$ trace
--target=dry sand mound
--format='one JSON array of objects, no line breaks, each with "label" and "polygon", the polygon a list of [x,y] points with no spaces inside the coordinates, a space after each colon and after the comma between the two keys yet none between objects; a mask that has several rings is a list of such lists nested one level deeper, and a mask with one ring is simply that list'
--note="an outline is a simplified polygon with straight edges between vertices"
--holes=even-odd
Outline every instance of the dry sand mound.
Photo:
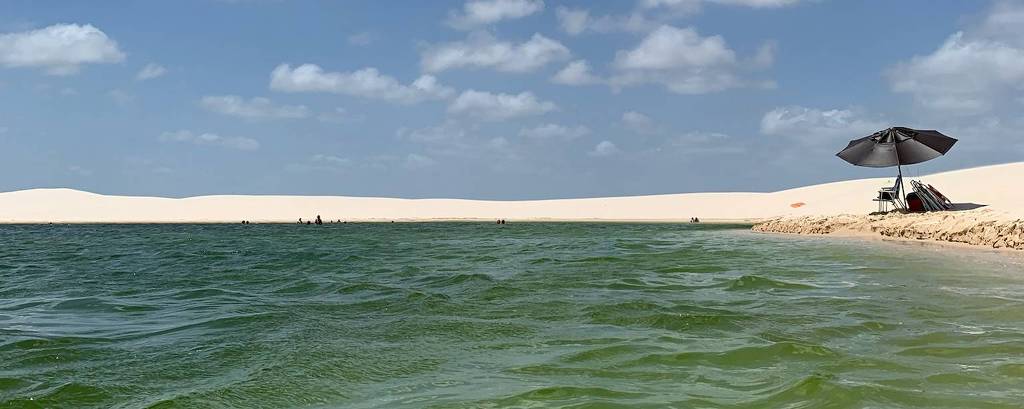
[{"label": "dry sand mound", "polygon": [[880,215],[863,215],[811,216],[774,218],[755,225],[752,230],[760,232],[810,234],[872,235],[877,237],[959,243],[996,248],[1004,248],[1024,250],[1024,219],[1009,219],[991,210],[980,209],[968,211],[956,211],[904,214],[894,212]]}]

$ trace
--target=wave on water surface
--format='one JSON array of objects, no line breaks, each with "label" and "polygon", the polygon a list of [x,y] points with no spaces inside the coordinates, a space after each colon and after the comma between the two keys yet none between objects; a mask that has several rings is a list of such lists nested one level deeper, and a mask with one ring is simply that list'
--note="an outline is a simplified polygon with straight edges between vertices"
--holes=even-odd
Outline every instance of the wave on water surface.
[{"label": "wave on water surface", "polygon": [[134,408],[219,407],[473,408],[482,407],[874,407],[1017,408],[1024,393],[1024,328],[1021,323],[1024,266],[983,252],[968,257],[887,243],[794,239],[750,233],[744,225],[528,223],[497,226],[487,223],[366,224],[278,225],[0,226],[0,407]]}]

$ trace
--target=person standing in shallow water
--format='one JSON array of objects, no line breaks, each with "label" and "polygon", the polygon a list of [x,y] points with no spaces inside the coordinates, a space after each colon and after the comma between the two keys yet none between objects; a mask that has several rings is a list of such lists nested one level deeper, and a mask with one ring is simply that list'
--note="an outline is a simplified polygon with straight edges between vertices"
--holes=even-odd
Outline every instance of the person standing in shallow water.
[{"label": "person standing in shallow water", "polygon": [[315,224],[320,225],[324,224],[323,223],[321,218],[320,215],[317,215],[315,220]]}]

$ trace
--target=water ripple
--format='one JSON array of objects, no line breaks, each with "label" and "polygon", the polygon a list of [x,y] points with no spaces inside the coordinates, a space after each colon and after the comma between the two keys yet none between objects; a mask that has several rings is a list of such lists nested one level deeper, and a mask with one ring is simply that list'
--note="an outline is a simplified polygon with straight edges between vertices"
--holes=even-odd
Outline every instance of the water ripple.
[{"label": "water ripple", "polygon": [[646,224],[526,223],[500,226],[473,223],[365,224],[323,225],[0,226],[0,407],[136,408],[221,407],[281,408],[676,407],[726,408],[731,407],[864,407],[1017,408],[1024,393],[1024,276],[1022,264],[985,253],[924,252],[897,244],[781,237],[749,233],[745,226]]}]

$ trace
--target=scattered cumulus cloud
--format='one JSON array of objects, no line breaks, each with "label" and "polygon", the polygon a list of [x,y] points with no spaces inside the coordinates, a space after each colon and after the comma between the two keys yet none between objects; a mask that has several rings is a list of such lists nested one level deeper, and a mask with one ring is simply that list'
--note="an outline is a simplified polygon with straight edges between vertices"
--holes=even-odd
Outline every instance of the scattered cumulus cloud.
[{"label": "scattered cumulus cloud", "polygon": [[272,71],[270,86],[272,90],[286,92],[321,92],[341,94],[406,104],[410,104],[428,100],[437,100],[450,98],[454,93],[454,89],[440,84],[434,76],[424,75],[407,85],[401,84],[396,78],[381,74],[376,68],[366,68],[351,72],[326,72],[320,67],[314,64],[304,64],[294,68],[287,64],[281,64]]},{"label": "scattered cumulus cloud", "polygon": [[621,120],[624,127],[627,129],[637,133],[648,134],[656,132],[657,126],[651,118],[644,114],[634,111],[628,111],[623,113]]},{"label": "scattered cumulus cloud", "polygon": [[256,97],[247,100],[242,97],[234,95],[225,95],[221,96],[204,96],[200,101],[200,106],[208,111],[224,115],[250,119],[292,119],[305,118],[311,115],[309,109],[303,105],[274,105],[268,98]]},{"label": "scattered cumulus cloud", "polygon": [[615,155],[621,152],[621,151],[615,144],[607,140],[605,140],[600,142],[590,151],[587,153],[591,156],[600,157],[606,157]]},{"label": "scattered cumulus cloud", "polygon": [[[661,84],[671,91],[680,94],[705,94],[748,85],[751,84],[740,77],[741,66],[735,53],[721,36],[701,36],[694,28],[680,28],[664,25],[650,33],[633,49],[617,51],[613,64],[616,72],[609,80],[613,87],[621,87],[644,84]],[[765,54],[773,51],[761,51],[756,58],[770,63],[771,58]]]},{"label": "scattered cumulus cloud", "polygon": [[921,106],[941,113],[967,115],[988,113],[1024,97],[1024,3],[1004,1],[995,3],[978,26],[951,34],[936,50],[929,54],[915,56],[890,68],[886,73],[893,92],[909,94]]},{"label": "scattered cumulus cloud", "polygon": [[639,4],[642,9],[660,9],[667,10],[678,15],[688,15],[695,14],[701,11],[703,0],[642,0]]},{"label": "scattered cumulus cloud", "polygon": [[802,0],[706,0],[714,3],[735,6],[742,6],[754,8],[778,8],[797,5]]},{"label": "scattered cumulus cloud", "polygon": [[167,69],[161,65],[153,63],[149,63],[139,71],[136,75],[136,80],[143,81],[160,77],[167,73]]},{"label": "scattered cumulus cloud", "polygon": [[766,135],[779,136],[793,138],[810,146],[817,146],[838,147],[837,143],[865,136],[889,126],[879,119],[866,118],[863,114],[851,109],[830,109],[826,110],[797,106],[775,108],[763,115],[760,125],[760,132]]},{"label": "scattered cumulus cloud", "polygon": [[588,10],[584,8],[573,8],[561,6],[556,9],[556,15],[561,29],[566,33],[574,36],[589,32],[600,33],[623,32],[650,32],[671,20],[694,15],[701,12],[704,4],[709,3],[727,6],[737,6],[753,8],[779,8],[798,4],[801,0],[640,0],[634,9],[626,13],[595,16]]},{"label": "scattered cumulus cloud", "polygon": [[1024,152],[1024,138],[1020,131],[1024,123],[1020,118],[1021,109],[1024,104],[1024,3],[1019,1],[997,0],[975,20],[959,31],[952,33],[930,53],[913,56],[890,67],[886,72],[891,91],[912,97],[916,105],[925,109],[917,111],[918,119],[930,128],[939,129],[952,136],[973,142],[957,148],[966,151],[984,152],[1006,160],[1014,160],[1013,153]]},{"label": "scattered cumulus cloud", "polygon": [[473,161],[496,159],[509,156],[511,144],[505,137],[489,135],[485,132],[481,132],[479,124],[465,124],[453,119],[449,119],[440,124],[417,129],[401,128],[396,131],[396,136],[401,140],[424,145],[425,153],[433,157],[450,157]]},{"label": "scattered cumulus cloud", "polygon": [[460,115],[469,118],[490,121],[500,121],[513,118],[543,114],[558,109],[553,102],[540,100],[531,92],[522,92],[518,94],[491,93],[478,91],[470,89],[463,92],[449,105],[448,110],[450,114]]},{"label": "scattered cumulus cloud", "polygon": [[648,32],[658,27],[661,23],[648,17],[642,11],[634,11],[630,13],[621,15],[613,15],[593,16],[587,9],[581,8],[557,7],[556,14],[560,28],[569,35],[576,36],[588,32],[604,33],[621,32]]},{"label": "scattered cumulus cloud", "polygon": [[424,71],[434,73],[457,68],[487,68],[505,72],[531,72],[552,62],[566,60],[570,55],[569,49],[557,41],[535,33],[528,41],[518,44],[498,40],[486,33],[478,33],[471,36],[469,40],[441,44],[426,48],[421,57],[421,66]]},{"label": "scattered cumulus cloud", "polygon": [[259,142],[253,139],[244,137],[227,137],[212,133],[196,133],[186,130],[180,130],[175,132],[164,132],[159,138],[162,142],[181,143],[187,143],[204,146],[216,146],[226,148],[246,151],[257,150],[260,146]]},{"label": "scattered cumulus cloud", "polygon": [[536,139],[557,139],[572,140],[590,134],[591,130],[584,126],[580,125],[573,127],[569,127],[552,123],[548,123],[529,128],[524,128],[520,130],[519,135],[524,137]]},{"label": "scattered cumulus cloud", "polygon": [[590,19],[589,11],[581,8],[570,8],[561,6],[556,9],[556,16],[563,31],[571,35],[578,35],[584,32],[587,28],[588,23]]},{"label": "scattered cumulus cloud", "polygon": [[709,3],[728,6],[737,6],[753,8],[781,8],[798,4],[802,0],[642,0],[640,4],[642,8],[651,9],[664,9],[677,14],[688,15],[694,14],[700,12],[704,3]]},{"label": "scattered cumulus cloud", "polygon": [[12,33],[0,34],[0,65],[8,67],[31,67],[42,68],[50,75],[70,75],[78,72],[81,65],[88,64],[119,63],[125,59],[125,54],[119,48],[117,43],[100,30],[92,25],[65,24],[58,24],[39,29]]},{"label": "scattered cumulus cloud", "polygon": [[559,71],[552,77],[551,81],[555,83],[566,85],[589,85],[603,82],[603,80],[592,73],[589,64],[584,60],[576,60],[571,62],[565,67]]},{"label": "scattered cumulus cloud", "polygon": [[464,3],[462,11],[450,11],[447,23],[450,27],[462,30],[473,29],[484,25],[493,24],[503,20],[517,19],[537,13],[544,9],[544,0],[471,0]]}]

